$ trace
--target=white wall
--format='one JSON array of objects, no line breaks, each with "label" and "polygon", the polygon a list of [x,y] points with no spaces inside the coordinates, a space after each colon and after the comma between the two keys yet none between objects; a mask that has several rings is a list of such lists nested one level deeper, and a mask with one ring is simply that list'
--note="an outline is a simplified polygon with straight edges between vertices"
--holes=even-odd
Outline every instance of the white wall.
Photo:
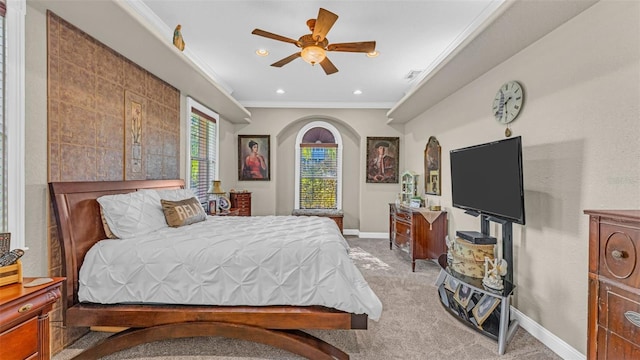
[{"label": "white wall", "polygon": [[23,257],[24,276],[48,276],[48,249],[47,234],[49,210],[47,200],[48,196],[47,151],[48,142],[47,135],[47,90],[46,43],[46,16],[41,12],[36,11],[28,5],[25,22],[25,52],[26,56],[25,71],[25,133],[27,137],[25,144],[25,160],[24,164],[25,178],[25,238],[26,246],[30,248]]},{"label": "white wall", "polygon": [[[388,232],[388,203],[393,202],[399,190],[398,184],[365,184],[366,137],[378,136],[402,137],[401,132],[387,125],[386,111],[382,110],[348,109],[293,109],[251,108],[252,124],[245,126],[237,126],[238,134],[253,135],[271,135],[271,162],[272,180],[268,182],[258,181],[250,181],[236,182],[235,187],[252,191],[252,201],[253,213],[258,215],[273,214],[290,214],[294,204],[294,160],[295,138],[299,129],[306,123],[316,120],[328,121],[337,127],[341,133],[344,142],[343,159],[343,209],[345,213],[344,229],[356,229],[366,232]],[[233,156],[237,160],[237,139]],[[400,169],[404,166],[401,160]],[[237,175],[237,164],[235,170]]]},{"label": "white wall", "polygon": [[[451,207],[449,150],[503,138],[505,127],[494,120],[491,111],[492,100],[500,85],[509,80],[519,80],[525,88],[525,104],[520,115],[511,127],[514,136],[522,136],[527,226],[514,225],[514,276],[516,284],[515,306],[526,315],[581,352],[586,353],[587,308],[588,217],[582,213],[584,209],[640,209],[640,3],[633,1],[602,1],[466,86],[405,125],[405,160],[408,168],[421,169],[423,162],[422,152],[429,136],[436,135],[442,147],[442,195],[439,199],[449,212],[451,236],[458,230],[479,230],[479,220]],[[492,230],[499,233],[500,227],[492,226]]]}]

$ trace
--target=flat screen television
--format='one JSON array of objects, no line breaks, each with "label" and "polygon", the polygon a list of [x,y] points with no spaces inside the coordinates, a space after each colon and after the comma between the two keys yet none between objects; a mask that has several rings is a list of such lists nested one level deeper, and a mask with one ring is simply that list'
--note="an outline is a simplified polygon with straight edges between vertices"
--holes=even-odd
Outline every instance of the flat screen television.
[{"label": "flat screen television", "polygon": [[458,208],[524,225],[525,221],[522,152],[521,136],[463,148],[450,151],[452,194],[453,206]]}]

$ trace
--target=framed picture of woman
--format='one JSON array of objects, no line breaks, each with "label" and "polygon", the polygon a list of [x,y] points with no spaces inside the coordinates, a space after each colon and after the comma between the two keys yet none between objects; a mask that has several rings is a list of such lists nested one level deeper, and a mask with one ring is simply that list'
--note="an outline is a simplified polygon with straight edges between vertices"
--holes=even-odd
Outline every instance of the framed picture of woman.
[{"label": "framed picture of woman", "polygon": [[270,135],[238,135],[238,180],[243,181],[270,181]]},{"label": "framed picture of woman", "polygon": [[440,165],[441,157],[441,148],[437,139],[432,135],[428,140],[424,153],[425,185],[425,194],[441,195]]}]

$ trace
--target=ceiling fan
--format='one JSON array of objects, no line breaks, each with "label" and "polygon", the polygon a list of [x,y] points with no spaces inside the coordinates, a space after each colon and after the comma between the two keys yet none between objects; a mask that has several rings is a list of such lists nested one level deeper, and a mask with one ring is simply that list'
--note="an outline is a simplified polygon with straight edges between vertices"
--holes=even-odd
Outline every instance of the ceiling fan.
[{"label": "ceiling fan", "polygon": [[338,18],[338,15],[320,7],[317,19],[308,19],[307,25],[312,33],[303,35],[297,40],[289,38],[258,29],[253,29],[252,34],[268,38],[293,44],[301,49],[301,51],[284,58],[270,65],[276,67],[281,67],[300,57],[312,65],[319,63],[328,76],[339,71],[326,55],[326,51],[353,52],[372,53],[375,49],[376,41],[356,42],[330,44],[326,36]]}]

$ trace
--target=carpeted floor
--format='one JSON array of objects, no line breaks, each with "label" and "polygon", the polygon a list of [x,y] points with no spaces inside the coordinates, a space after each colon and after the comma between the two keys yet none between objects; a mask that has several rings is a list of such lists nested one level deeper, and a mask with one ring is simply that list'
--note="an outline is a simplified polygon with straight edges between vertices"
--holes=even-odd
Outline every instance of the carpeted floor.
[{"label": "carpeted floor", "polygon": [[[388,239],[362,239],[347,237],[352,247],[351,256],[384,305],[381,319],[377,322],[369,320],[369,330],[308,331],[348,353],[353,360],[427,359],[474,359],[528,360],[561,359],[523,329],[518,330],[502,356],[498,355],[496,342],[466,327],[446,312],[440,304],[434,283],[440,268],[435,262],[417,261],[416,272],[412,274],[410,260],[406,254],[397,250],[390,251]],[[200,359],[223,360],[250,359],[301,359],[296,355],[265,345],[216,337],[202,337],[156,342],[139,346],[113,354],[105,359],[176,359],[193,360]],[[70,359],[88,345],[101,339],[109,334],[92,332],[53,357],[53,360],[63,360]]]}]

